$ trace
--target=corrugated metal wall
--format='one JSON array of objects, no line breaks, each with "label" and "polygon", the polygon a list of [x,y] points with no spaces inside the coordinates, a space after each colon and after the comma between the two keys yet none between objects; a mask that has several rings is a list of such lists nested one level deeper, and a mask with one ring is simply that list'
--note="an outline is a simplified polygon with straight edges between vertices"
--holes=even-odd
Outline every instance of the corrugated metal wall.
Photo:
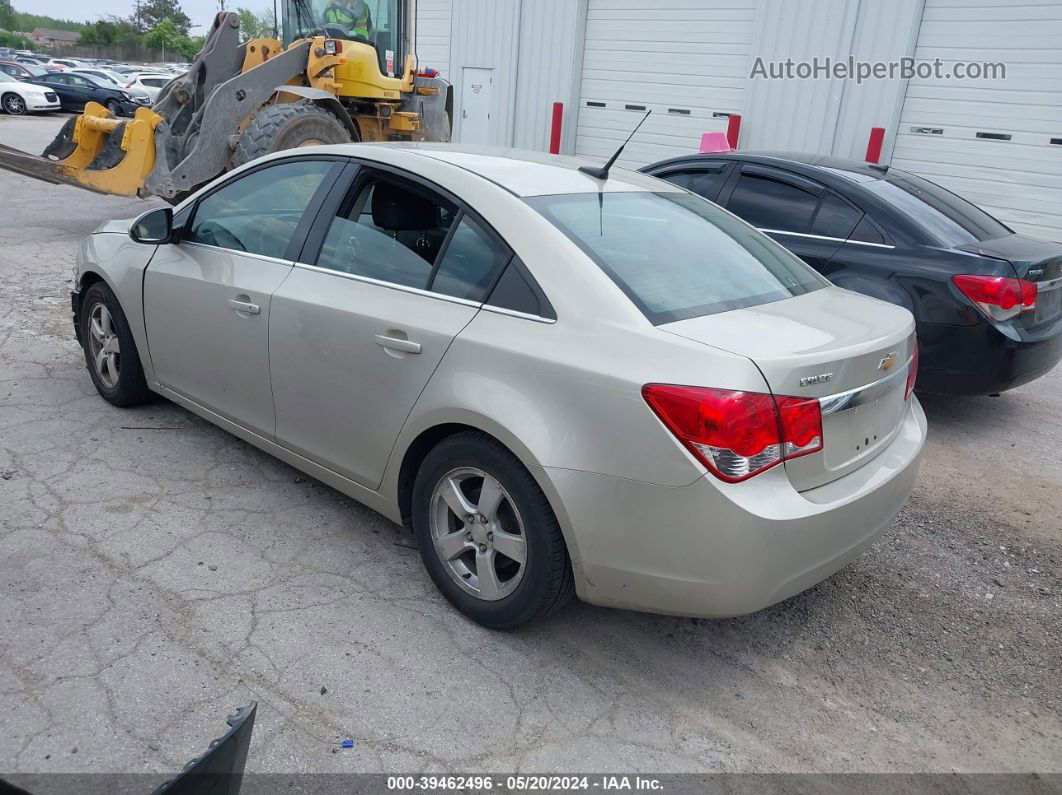
[{"label": "corrugated metal wall", "polygon": [[[871,80],[859,84],[855,81],[846,81],[843,86],[843,96],[831,153],[838,156],[863,159],[866,153],[870,128],[881,127],[887,130],[882,162],[887,162],[895,141],[895,132],[907,82],[897,79]],[[869,62],[897,60],[914,54],[924,0],[861,0],[851,52],[856,59]]]},{"label": "corrugated metal wall", "polygon": [[521,6],[518,68],[515,117],[512,144],[517,147],[543,151],[548,149],[553,102],[565,103],[565,115],[561,153],[572,153],[574,149],[579,92],[576,77],[581,69],[586,15],[586,0],[523,0]]},{"label": "corrugated metal wall", "polygon": [[450,66],[451,24],[452,4],[451,0],[418,0],[416,7],[416,48],[419,68],[431,67],[439,71],[443,77],[450,79]]},{"label": "corrugated metal wall", "polygon": [[[844,90],[844,81],[834,79],[782,80],[761,78],[749,79],[745,100],[743,148],[811,152],[831,152]],[[747,75],[751,73],[758,56],[771,61],[782,61],[790,57],[796,62],[811,61],[814,57],[844,59],[850,51],[854,39],[859,0],[760,0]]]},{"label": "corrugated metal wall", "polygon": [[454,87],[454,140],[461,141],[463,86],[462,70],[467,67],[493,69],[493,83],[491,89],[491,117],[487,140],[494,145],[509,145],[513,138],[517,67],[519,55],[519,34],[520,0],[459,0],[453,5],[451,31],[450,79]]}]

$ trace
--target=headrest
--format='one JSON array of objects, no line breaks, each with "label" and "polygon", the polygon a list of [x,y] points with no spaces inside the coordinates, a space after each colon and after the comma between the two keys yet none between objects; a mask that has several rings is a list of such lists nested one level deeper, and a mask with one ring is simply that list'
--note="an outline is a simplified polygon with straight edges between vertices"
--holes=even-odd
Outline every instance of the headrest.
[{"label": "headrest", "polygon": [[432,202],[406,190],[383,182],[379,182],[374,185],[372,200],[372,215],[374,226],[394,232],[409,231],[420,231],[437,228],[440,223],[439,207]]}]

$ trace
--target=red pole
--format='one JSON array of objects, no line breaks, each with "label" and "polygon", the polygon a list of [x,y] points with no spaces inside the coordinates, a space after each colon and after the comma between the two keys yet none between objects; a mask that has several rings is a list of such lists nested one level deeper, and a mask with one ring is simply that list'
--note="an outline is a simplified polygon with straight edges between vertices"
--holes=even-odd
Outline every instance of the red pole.
[{"label": "red pole", "polygon": [[885,129],[880,127],[875,127],[871,129],[865,160],[870,163],[879,163],[885,134]]},{"label": "red pole", "polygon": [[741,115],[735,114],[731,114],[728,120],[726,136],[729,146],[733,149],[737,150],[741,123]]},{"label": "red pole", "polygon": [[563,102],[553,102],[550,142],[549,152],[552,154],[560,154],[562,122],[563,116]]}]

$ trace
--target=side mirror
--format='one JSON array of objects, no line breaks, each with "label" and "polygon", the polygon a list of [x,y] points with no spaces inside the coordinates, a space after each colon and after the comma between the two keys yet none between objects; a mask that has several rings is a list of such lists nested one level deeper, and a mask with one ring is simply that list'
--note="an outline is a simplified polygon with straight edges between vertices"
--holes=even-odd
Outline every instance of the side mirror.
[{"label": "side mirror", "polygon": [[171,242],[173,235],[173,212],[171,207],[165,207],[150,211],[139,217],[132,225],[130,229],[130,236],[135,242],[149,244],[161,244]]}]

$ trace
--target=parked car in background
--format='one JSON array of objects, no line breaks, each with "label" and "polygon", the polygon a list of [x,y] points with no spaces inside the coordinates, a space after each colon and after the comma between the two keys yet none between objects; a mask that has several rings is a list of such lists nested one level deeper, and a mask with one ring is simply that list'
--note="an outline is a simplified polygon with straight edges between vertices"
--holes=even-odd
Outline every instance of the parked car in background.
[{"label": "parked car in background", "polygon": [[54,91],[18,79],[0,70],[0,107],[6,113],[13,115],[22,115],[27,113],[56,111],[60,109],[60,102],[57,95]]},{"label": "parked car in background", "polygon": [[733,152],[672,158],[642,169],[721,205],[786,246],[836,285],[902,305],[916,316],[920,349],[919,389],[929,392],[963,395],[995,394],[1041,377],[1062,359],[1062,245],[1020,235],[968,201],[934,183],[901,170],[831,157],[784,153]]},{"label": "parked car in background", "polygon": [[914,322],[903,308],[837,288],[781,246],[711,203],[653,178],[616,168],[605,180],[577,171],[578,161],[528,153],[520,160],[446,145],[351,145],[293,149],[256,160],[220,178],[178,206],[103,225],[80,247],[72,306],[89,373],[100,395],[117,406],[134,405],[157,392],[413,529],[427,571],[446,598],[473,620],[497,628],[513,628],[560,608],[574,591],[592,603],[671,613],[723,616],[751,612],[801,591],[841,568],[873,542],[902,506],[915,482],[926,431],[925,417],[912,391],[916,371]]},{"label": "parked car in background", "polygon": [[151,103],[146,97],[140,100],[124,89],[89,75],[66,73],[50,74],[38,78],[33,82],[57,93],[63,111],[81,111],[88,102],[93,101],[105,106],[110,112],[116,115],[132,116],[138,108]]},{"label": "parked car in background", "polygon": [[49,73],[41,67],[9,60],[0,60],[0,73],[6,74],[19,80],[31,80]]},{"label": "parked car in background", "polygon": [[126,81],[123,76],[98,67],[84,67],[71,70],[70,74],[82,74],[90,76],[129,93],[141,104],[148,105],[154,100],[147,92],[140,88],[125,86]]},{"label": "parked car in background", "polygon": [[63,58],[58,58],[52,57],[49,62],[63,66],[69,69],[77,68],[86,65],[86,62],[79,59]]},{"label": "parked car in background", "polygon": [[136,89],[145,93],[153,101],[157,98],[163,87],[174,79],[175,75],[155,72],[127,74],[125,88]]}]

